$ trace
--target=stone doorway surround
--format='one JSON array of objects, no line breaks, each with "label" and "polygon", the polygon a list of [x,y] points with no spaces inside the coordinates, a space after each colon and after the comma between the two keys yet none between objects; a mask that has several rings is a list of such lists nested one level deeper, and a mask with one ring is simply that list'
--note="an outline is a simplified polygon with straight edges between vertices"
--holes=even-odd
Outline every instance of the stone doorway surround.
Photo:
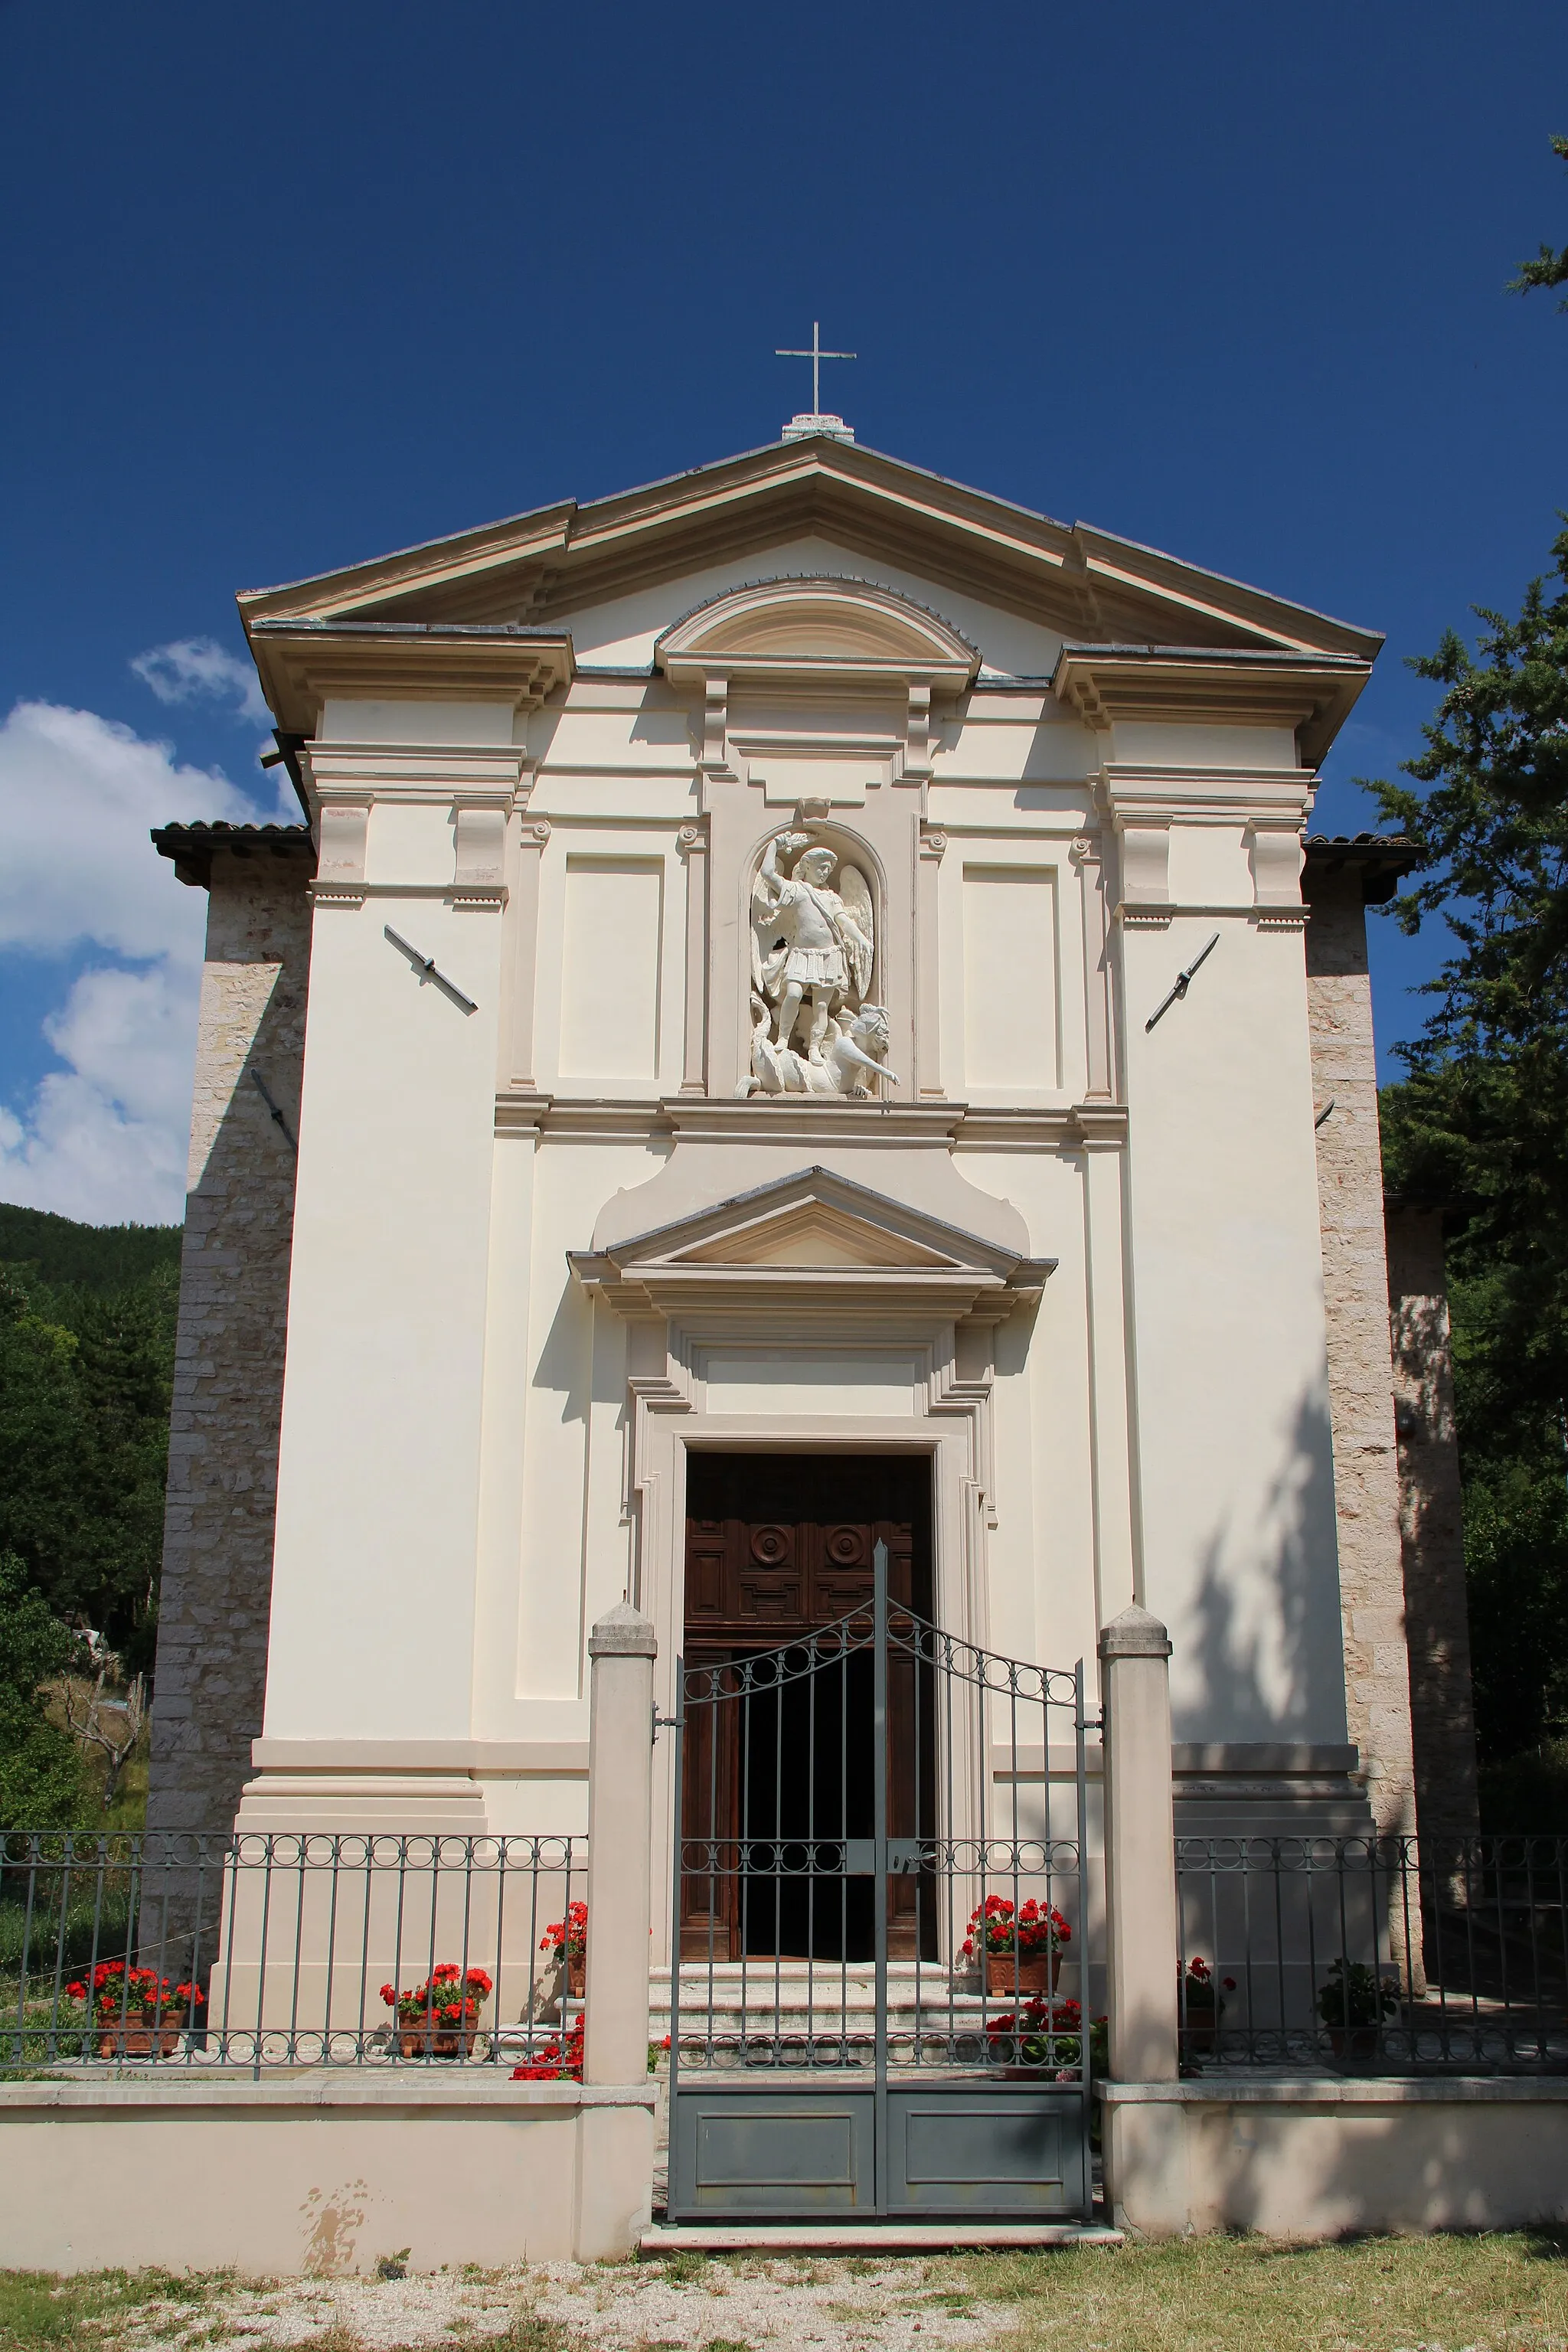
[{"label": "stone doorway surround", "polygon": [[[931,1461],[932,1616],[958,1639],[984,1645],[987,1632],[986,1533],[995,1516],[991,1404],[995,1325],[1038,1298],[1056,1261],[1029,1255],[1017,1212],[952,1177],[952,1193],[968,1197],[1005,1244],[814,1163],[743,1193],[686,1206],[667,1223],[633,1223],[637,1208],[675,1193],[673,1161],[661,1179],[608,1203],[593,1251],[572,1254],[574,1277],[629,1323],[626,1479],[637,1534],[634,1602],[658,1629],[658,1712],[674,1713],[676,1664],[683,1647],[688,1450],[795,1454],[919,1453]],[[668,1964],[671,1929],[669,1872],[656,1874],[653,1921],[656,1963]],[[656,1759],[655,1819],[673,1833],[672,1743],[661,1740]]]}]

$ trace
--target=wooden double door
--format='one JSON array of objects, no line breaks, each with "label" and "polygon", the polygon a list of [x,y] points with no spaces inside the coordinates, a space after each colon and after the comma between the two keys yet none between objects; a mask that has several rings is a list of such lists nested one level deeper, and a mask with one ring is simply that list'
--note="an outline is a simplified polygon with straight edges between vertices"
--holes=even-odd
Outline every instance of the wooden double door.
[{"label": "wooden double door", "polygon": [[[873,1546],[888,1545],[891,1604],[931,1615],[931,1463],[923,1455],[690,1454],[688,1461],[684,1656],[688,1671],[713,1669],[704,1704],[688,1706],[683,1737],[680,1920],[683,1956],[868,1961],[874,1949],[873,1881],[855,1865],[874,1834],[873,1656],[868,1642],[810,1639],[872,1602]],[[934,1727],[927,1672],[895,1643],[888,1668],[886,1835],[903,1849],[932,1832]],[[889,1958],[932,1957],[936,1927],[930,1891],[911,1870],[887,1882]]]}]

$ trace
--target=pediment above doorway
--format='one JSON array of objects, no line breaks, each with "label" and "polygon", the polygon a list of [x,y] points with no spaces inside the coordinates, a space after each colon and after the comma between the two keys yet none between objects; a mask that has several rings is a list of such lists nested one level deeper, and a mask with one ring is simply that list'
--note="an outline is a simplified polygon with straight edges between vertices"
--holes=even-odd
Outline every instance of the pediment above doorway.
[{"label": "pediment above doorway", "polygon": [[668,1224],[595,1250],[567,1254],[574,1279],[623,1315],[689,1313],[698,1308],[752,1308],[767,1300],[781,1313],[868,1307],[960,1319],[1000,1321],[1018,1306],[1037,1300],[1057,1260],[1021,1255],[816,1165],[729,1198]]}]

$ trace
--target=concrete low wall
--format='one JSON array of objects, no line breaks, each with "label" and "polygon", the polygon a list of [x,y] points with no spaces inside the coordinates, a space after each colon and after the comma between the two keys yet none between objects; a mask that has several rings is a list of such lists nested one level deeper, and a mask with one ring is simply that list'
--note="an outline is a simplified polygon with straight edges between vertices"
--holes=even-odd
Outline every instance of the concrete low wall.
[{"label": "concrete low wall", "polygon": [[1103,2121],[1107,2199],[1118,2226],[1152,2236],[1244,2229],[1297,2240],[1325,2240],[1350,2232],[1492,2229],[1568,2221],[1568,2079],[1249,2080],[1232,2083],[1201,2079],[1177,2083],[1097,2083]]},{"label": "concrete low wall", "polygon": [[134,2081],[0,2083],[0,2266],[68,2272],[113,2266],[231,2267],[250,2275],[342,2274],[371,2271],[378,2255],[410,2247],[412,2268],[615,2256],[630,2252],[647,2221],[654,2154],[654,2084],[611,2088],[404,2072],[384,2075],[312,2074],[281,2080],[224,2082],[173,2074]]}]

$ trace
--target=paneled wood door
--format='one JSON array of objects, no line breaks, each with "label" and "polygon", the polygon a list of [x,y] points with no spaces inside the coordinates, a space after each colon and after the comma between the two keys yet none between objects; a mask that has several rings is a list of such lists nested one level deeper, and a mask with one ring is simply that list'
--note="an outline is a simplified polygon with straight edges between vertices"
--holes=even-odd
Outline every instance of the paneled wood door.
[{"label": "paneled wood door", "polygon": [[[889,1546],[890,1601],[931,1615],[931,1465],[928,1456],[692,1454],[688,1460],[685,1651],[688,1667],[718,1665],[776,1649],[871,1603],[873,1545]],[[747,1886],[744,1861],[748,1841],[865,1836],[870,1827],[872,1764],[868,1660],[863,1655],[795,1696],[793,1684],[721,1710],[707,1710],[686,1750],[682,1840],[725,1840],[739,1866],[683,1876],[681,1937],[685,1955],[814,1957],[860,1961],[871,1956],[870,1886]],[[931,1776],[933,1730],[912,1660],[893,1661],[889,1685],[889,1836],[914,1832],[919,1775]],[[917,1877],[895,1877],[888,1886],[889,1956],[911,1958],[935,1934]]]}]

